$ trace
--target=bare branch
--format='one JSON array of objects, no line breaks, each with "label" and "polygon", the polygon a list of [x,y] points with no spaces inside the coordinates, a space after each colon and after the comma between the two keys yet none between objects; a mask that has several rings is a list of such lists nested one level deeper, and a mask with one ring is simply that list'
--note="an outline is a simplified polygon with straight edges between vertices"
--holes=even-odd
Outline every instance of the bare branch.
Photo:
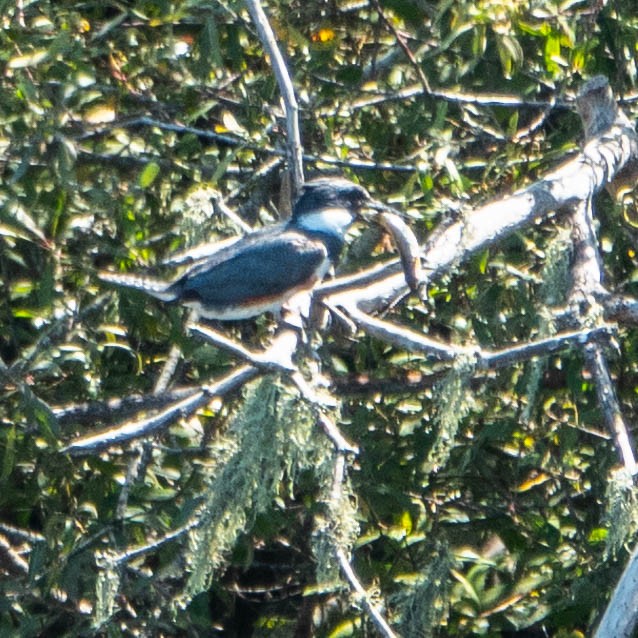
[{"label": "bare branch", "polygon": [[591,344],[585,351],[587,360],[592,370],[592,374],[596,383],[596,392],[600,408],[607,426],[612,433],[625,467],[631,475],[637,474],[638,470],[629,436],[627,427],[623,418],[620,404],[617,397],[606,360],[599,345]]},{"label": "bare branch", "polygon": [[[319,424],[338,451],[358,453],[358,448],[347,441],[334,422],[320,409],[325,402],[306,382],[297,368],[293,363],[291,358],[297,344],[297,334],[291,330],[285,330],[288,334],[288,347],[282,347],[281,334],[277,347],[271,347],[265,352],[259,352],[249,351],[240,344],[201,324],[189,324],[190,330],[200,335],[212,343],[230,352],[256,367],[271,371],[282,372],[289,375],[290,380],[294,383],[302,396],[313,410]],[[289,341],[294,338],[294,343]]]},{"label": "bare branch", "polygon": [[390,19],[387,18],[380,4],[379,0],[372,0],[372,3],[383,22],[396,39],[399,46],[403,51],[417,75],[421,84],[424,93],[427,95],[431,94],[431,89],[428,81],[422,69],[408,45],[403,35],[396,28]]},{"label": "bare branch", "polygon": [[16,539],[31,544],[45,542],[46,538],[44,535],[29,529],[19,528],[8,524],[4,522],[0,522],[0,532],[10,538]]},{"label": "bare branch", "polygon": [[638,615],[636,611],[638,607],[638,588],[636,584],[638,580],[638,543],[632,553],[597,629],[593,638],[631,638],[638,623]]},{"label": "bare branch", "polygon": [[191,414],[217,396],[223,396],[239,388],[258,374],[258,369],[253,366],[243,366],[234,370],[218,382],[193,390],[192,394],[159,413],[146,419],[130,421],[122,425],[116,426],[88,436],[79,437],[59,451],[72,454],[91,454],[115,445],[156,433],[168,426],[179,416]]},{"label": "bare branch", "polygon": [[112,554],[113,563],[118,565],[126,563],[138,558],[151,552],[168,543],[180,538],[190,530],[197,526],[199,520],[194,516],[183,526],[166,534],[150,543],[132,548],[116,554]]},{"label": "bare branch", "polygon": [[[424,252],[425,283],[466,259],[472,254],[497,242],[516,229],[580,201],[584,201],[603,188],[629,161],[638,156],[638,137],[624,115],[619,112],[610,129],[589,141],[581,153],[532,185],[513,194],[471,211],[461,219],[452,223],[431,242],[426,245]],[[388,275],[364,288],[357,288],[330,295],[329,300],[331,305],[350,305],[356,302],[366,313],[384,308],[389,301],[407,290],[402,275],[397,273]],[[369,270],[358,276],[365,278]],[[376,266],[376,274],[383,270]]]},{"label": "bare branch", "polygon": [[24,576],[28,574],[29,570],[29,565],[11,545],[6,537],[2,534],[0,534],[0,571],[17,576]]},{"label": "bare branch", "polygon": [[[118,499],[115,516],[117,520],[124,520],[126,513],[131,489],[134,484],[143,480],[149,462],[152,456],[152,441],[149,437],[137,442],[134,446],[134,452],[128,462],[127,471]],[[156,381],[153,391],[154,396],[162,395],[168,387],[182,355],[179,345],[173,344],[164,363],[160,374]],[[196,312],[191,310],[189,316],[194,317]]]},{"label": "bare branch", "polygon": [[420,333],[384,320],[377,319],[366,314],[355,308],[350,307],[346,308],[348,314],[366,333],[409,352],[423,354],[435,360],[452,362],[462,356],[475,355],[478,369],[500,368],[571,347],[581,347],[592,342],[598,343],[603,339],[607,339],[613,331],[612,326],[604,325],[593,328],[563,333],[544,339],[495,351],[472,347],[454,346],[427,338]]},{"label": "bare branch", "polygon": [[256,352],[247,349],[237,342],[201,323],[190,323],[186,325],[190,331],[202,337],[211,343],[229,352],[250,364],[268,371],[291,372],[297,369],[292,362],[292,358],[298,338],[293,334],[289,335],[295,342],[289,347],[282,347],[281,338],[278,342],[279,348],[270,348],[265,352]]},{"label": "bare branch", "polygon": [[214,201],[217,209],[245,233],[249,233],[254,230],[251,226],[244,221],[235,211],[226,205],[223,198],[220,193],[215,193]]},{"label": "bare branch", "polygon": [[600,298],[600,302],[603,306],[606,319],[623,323],[638,324],[638,301],[632,298],[620,295],[614,295],[606,293]]},{"label": "bare branch", "polygon": [[271,63],[282,95],[287,126],[288,157],[293,183],[293,196],[297,194],[304,181],[303,169],[302,148],[298,120],[298,107],[290,75],[278,46],[275,36],[259,1],[260,0],[244,0],[256,28],[263,46],[270,56]]},{"label": "bare branch", "polygon": [[[395,634],[376,605],[372,602],[368,594],[355,573],[343,548],[335,544],[334,551],[338,564],[350,587],[357,595],[361,603],[373,621],[382,636],[389,638],[397,638]],[[343,497],[343,486],[346,470],[346,459],[344,453],[337,453],[334,459],[331,492],[330,496],[329,507],[336,507]]]},{"label": "bare branch", "polygon": [[573,347],[581,348],[589,343],[598,346],[601,340],[607,341],[613,332],[613,327],[604,325],[595,328],[557,334],[551,337],[517,346],[510,347],[497,351],[488,351],[482,350],[478,352],[479,362],[478,369],[493,368],[499,368],[529,360],[535,357],[541,357],[562,350]]},{"label": "bare branch", "polygon": [[397,634],[395,634],[381,613],[370,599],[368,595],[351,566],[345,553],[341,548],[337,548],[335,552],[341,569],[352,589],[358,596],[361,602],[373,621],[382,636],[389,638],[397,638]]},{"label": "bare branch", "polygon": [[[596,294],[602,291],[603,269],[593,219],[592,200],[590,196],[584,198],[574,206],[570,217],[574,246],[574,257],[572,267],[572,288],[569,295],[570,304],[578,307],[582,324],[596,324],[601,318],[603,311],[596,299]],[[599,344],[590,344],[585,349],[585,355],[595,380],[597,399],[607,427],[613,434],[615,443],[627,471],[633,476],[638,470],[629,435],[602,348]],[[579,97],[579,110],[583,119],[587,137],[603,134],[616,122],[626,121],[624,115],[618,111],[607,82],[595,77],[584,88]]]},{"label": "bare branch", "polygon": [[292,356],[297,348],[299,333],[296,329],[284,328],[276,336],[267,350],[262,353],[251,352],[239,344],[216,332],[200,324],[190,324],[190,329],[210,341],[251,363],[236,369],[214,384],[204,386],[191,392],[162,411],[145,419],[134,419],[123,424],[105,429],[95,434],[81,437],[73,441],[60,451],[72,454],[85,454],[94,453],[112,446],[151,435],[159,432],[180,416],[184,417],[191,414],[215,397],[223,396],[235,390],[265,370],[270,371],[274,370],[288,374],[292,373],[289,377],[314,410],[318,423],[338,451],[358,453],[358,448],[347,441],[334,422],[320,408],[325,403],[306,383],[292,362]]},{"label": "bare branch", "polygon": [[109,399],[105,401],[97,401],[52,407],[52,411],[58,422],[63,425],[68,423],[91,424],[102,421],[111,421],[115,415],[119,418],[141,411],[149,411],[162,409],[169,404],[177,402],[193,394],[193,387],[181,387],[172,389],[158,396],[137,394]]},{"label": "bare branch", "polygon": [[[137,118],[114,122],[107,127],[97,129],[84,136],[95,137],[109,132],[114,128],[133,128],[139,126],[147,126],[177,133],[189,133],[205,140],[209,140],[227,146],[245,148],[260,154],[281,158],[289,156],[287,151],[261,145],[228,135],[223,135],[206,130],[186,125],[165,122],[144,116]],[[301,156],[305,163],[315,164],[320,163],[338,167],[366,170],[381,170],[406,173],[413,173],[419,169],[416,165],[401,163],[378,162],[360,158],[342,159],[326,154],[316,155],[305,153]],[[121,163],[126,169],[131,166],[146,165],[148,159],[130,156],[101,154],[80,150],[80,154],[89,161]],[[161,165],[159,166],[177,168],[170,162],[157,157],[153,159]]]},{"label": "bare branch", "polygon": [[343,435],[332,419],[322,412],[317,410],[316,416],[319,424],[328,438],[332,441],[335,448],[338,452],[349,452],[355,455],[359,453],[359,448],[355,445],[351,444]]},{"label": "bare branch", "polygon": [[355,322],[360,327],[368,334],[410,352],[418,352],[430,356],[434,359],[444,361],[453,361],[463,351],[467,353],[467,350],[444,344],[428,338],[419,333],[376,318],[372,317],[352,306],[343,306],[347,313]]}]

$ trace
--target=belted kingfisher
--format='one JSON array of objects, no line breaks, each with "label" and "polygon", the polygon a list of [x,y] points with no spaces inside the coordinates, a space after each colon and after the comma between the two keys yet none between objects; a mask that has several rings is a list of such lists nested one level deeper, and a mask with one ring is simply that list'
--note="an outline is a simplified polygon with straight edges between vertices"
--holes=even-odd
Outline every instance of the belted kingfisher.
[{"label": "belted kingfisher", "polygon": [[179,302],[196,310],[200,316],[211,319],[224,320],[247,319],[268,311],[277,312],[297,293],[310,291],[337,262],[344,244],[346,231],[363,209],[384,210],[389,207],[372,199],[366,189],[342,178],[314,179],[304,185],[289,220],[251,233],[213,253],[202,262],[193,266],[172,282],[131,275],[102,272],[99,276],[104,281],[140,290],[165,302]]}]

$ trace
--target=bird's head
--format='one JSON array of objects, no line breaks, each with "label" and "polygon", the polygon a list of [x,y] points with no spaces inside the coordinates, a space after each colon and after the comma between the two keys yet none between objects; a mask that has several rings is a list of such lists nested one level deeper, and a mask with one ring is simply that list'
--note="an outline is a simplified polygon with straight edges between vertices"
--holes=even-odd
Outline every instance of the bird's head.
[{"label": "bird's head", "polygon": [[329,177],[315,179],[304,184],[300,195],[293,208],[291,223],[307,231],[343,237],[348,228],[364,209],[379,210],[388,209],[385,205],[371,198],[366,189],[354,183],[342,178]]}]

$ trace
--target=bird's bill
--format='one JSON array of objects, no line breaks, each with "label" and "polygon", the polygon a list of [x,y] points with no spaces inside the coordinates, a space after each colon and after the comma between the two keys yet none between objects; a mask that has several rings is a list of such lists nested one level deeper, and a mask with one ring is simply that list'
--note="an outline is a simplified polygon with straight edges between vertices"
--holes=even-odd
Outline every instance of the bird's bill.
[{"label": "bird's bill", "polygon": [[[382,202],[377,200],[371,199],[366,202],[363,206],[364,209],[369,211],[373,214],[369,216],[370,221],[374,221],[374,217],[376,213],[380,213],[384,212],[389,213],[396,215],[402,219],[406,219],[405,213]],[[366,215],[360,215],[366,220]]]},{"label": "bird's bill", "polygon": [[366,201],[364,205],[365,208],[376,211],[390,211],[394,212],[393,209],[384,203],[378,200],[371,199]]}]

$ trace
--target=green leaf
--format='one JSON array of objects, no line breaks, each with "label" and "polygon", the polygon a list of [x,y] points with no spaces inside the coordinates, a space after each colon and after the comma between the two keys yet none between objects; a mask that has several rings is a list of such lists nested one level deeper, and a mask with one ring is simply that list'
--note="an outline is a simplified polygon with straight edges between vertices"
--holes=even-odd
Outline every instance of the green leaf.
[{"label": "green leaf", "polygon": [[197,48],[199,55],[198,67],[202,77],[207,77],[211,72],[214,67],[221,68],[224,64],[222,56],[218,29],[217,24],[213,16],[209,14],[205,20],[197,41]]},{"label": "green leaf", "polygon": [[155,162],[149,162],[145,167],[141,173],[138,179],[138,183],[140,187],[145,189],[149,187],[156,179],[160,172],[160,165]]}]

